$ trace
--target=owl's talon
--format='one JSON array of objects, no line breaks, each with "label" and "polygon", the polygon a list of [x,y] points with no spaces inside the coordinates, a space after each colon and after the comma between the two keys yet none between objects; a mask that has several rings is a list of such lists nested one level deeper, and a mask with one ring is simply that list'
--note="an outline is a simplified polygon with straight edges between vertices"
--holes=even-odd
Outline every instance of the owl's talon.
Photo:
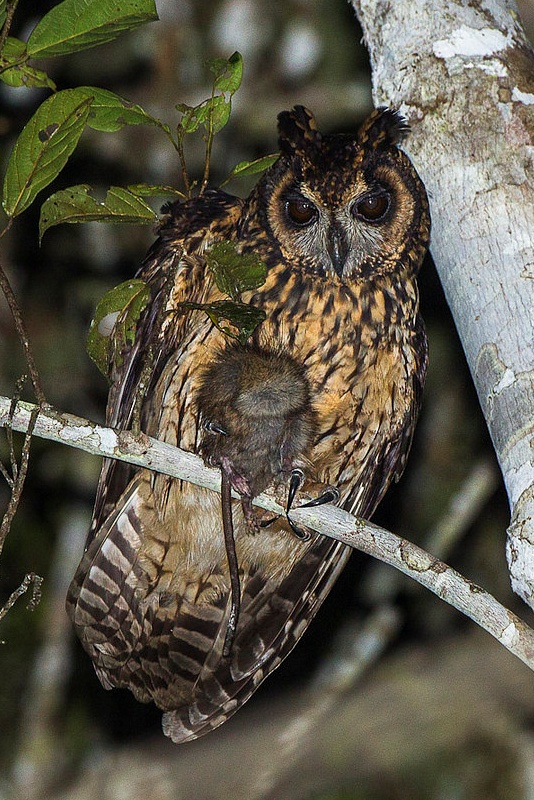
[{"label": "owl's talon", "polygon": [[296,495],[303,482],[305,477],[303,471],[298,468],[292,470],[290,478],[286,509],[286,514],[288,514],[291,508]]},{"label": "owl's talon", "polygon": [[299,508],[303,508],[314,507],[330,503],[334,503],[338,501],[340,496],[339,490],[335,487],[328,487],[317,497],[299,506]]},{"label": "owl's talon", "polygon": [[[303,541],[309,540],[312,536],[308,531],[302,528],[292,521],[289,514],[297,492],[304,481],[304,473],[299,468],[292,471],[286,509],[286,516],[289,526],[296,537]],[[333,487],[327,487],[315,498],[297,507],[301,508],[316,507],[327,503],[336,502],[339,498],[340,494],[337,488]]]},{"label": "owl's talon", "polygon": [[311,534],[306,530],[297,525],[293,522],[288,513],[286,516],[289,525],[293,534],[301,541],[307,541],[311,538]]},{"label": "owl's talon", "polygon": [[259,528],[263,529],[267,528],[280,518],[281,515],[278,514],[268,519],[261,520],[259,523]]}]

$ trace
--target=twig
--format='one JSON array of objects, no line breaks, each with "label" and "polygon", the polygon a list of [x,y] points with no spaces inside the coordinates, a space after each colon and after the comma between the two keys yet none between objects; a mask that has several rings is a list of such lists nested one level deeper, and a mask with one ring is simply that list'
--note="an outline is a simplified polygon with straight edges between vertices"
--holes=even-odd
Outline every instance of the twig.
[{"label": "twig", "polygon": [[213,114],[214,112],[213,105],[215,94],[215,83],[212,88],[211,103],[209,114],[209,124],[206,139],[205,160],[203,177],[199,191],[199,195],[203,194],[208,185],[210,168],[211,153],[214,135],[213,124]]},{"label": "twig", "polygon": [[[7,479],[11,489],[11,495],[0,525],[0,553],[1,553],[21,498],[22,492],[28,469],[31,441],[39,412],[39,406],[34,406],[30,412],[25,430],[25,435],[20,458],[20,465],[17,465],[11,436],[8,437],[12,467],[11,481],[3,468],[2,473]],[[11,424],[14,417],[16,405],[11,400],[7,416],[2,425],[10,432],[15,427]]]},{"label": "twig", "polygon": [[31,378],[33,389],[38,405],[42,405],[46,404],[46,400],[37,368],[34,359],[28,335],[22,317],[21,311],[8,278],[1,264],[0,265],[0,287],[5,297],[12,315],[17,333],[23,349],[25,358]]},{"label": "twig", "polygon": [[[425,536],[422,542],[424,549],[443,559],[447,558],[459,539],[477,517],[496,489],[499,477],[496,465],[490,458],[483,458],[476,462],[458,490],[453,496],[443,514]],[[370,570],[363,582],[361,590],[367,601],[373,603],[391,601],[400,589],[401,576],[397,573],[391,573],[386,580],[384,573],[385,565],[377,562],[374,570]],[[417,584],[410,583],[407,591],[417,591]]]},{"label": "twig", "polygon": [[178,130],[178,137],[176,142],[172,139],[173,144],[178,153],[184,186],[187,198],[191,198],[191,192],[192,188],[187,170],[184,148],[184,134],[183,129],[179,127]]},{"label": "twig", "polygon": [[1,31],[0,38],[0,52],[2,51],[7,40],[12,23],[13,17],[15,13],[19,0],[12,0],[8,3],[7,10],[6,19]]},{"label": "twig", "polygon": [[36,608],[40,601],[41,597],[41,586],[43,581],[42,577],[33,572],[25,575],[24,579],[20,585],[10,596],[4,605],[0,609],[0,621],[5,617],[8,612],[15,604],[20,597],[29,589],[30,585],[33,585],[32,596],[28,604],[28,608],[32,610]]},{"label": "twig", "polygon": [[[292,510],[292,517],[296,523],[338,540],[391,565],[428,588],[442,599],[469,617],[498,640],[506,648],[534,670],[534,630],[483,589],[465,578],[446,564],[410,542],[372,523],[354,517],[340,508],[327,506]],[[114,458],[176,477],[216,491],[220,490],[220,471],[205,467],[200,457],[142,435],[136,438],[129,432],[117,432],[85,420],[49,409],[39,409],[34,431],[36,435],[100,455]],[[27,430],[35,406],[20,402],[10,422],[15,430]],[[256,497],[253,503],[274,513],[284,513],[282,508],[268,492]],[[10,399],[0,397],[0,426],[8,424]]]},{"label": "twig", "polygon": [[[12,427],[8,424],[6,427],[6,436],[9,452],[11,471],[11,477],[6,470],[5,476],[9,486],[13,490],[16,484],[19,470],[14,444],[12,432]],[[16,383],[10,406],[10,417],[12,418],[17,404],[21,397],[22,391],[26,376],[22,376]]]}]

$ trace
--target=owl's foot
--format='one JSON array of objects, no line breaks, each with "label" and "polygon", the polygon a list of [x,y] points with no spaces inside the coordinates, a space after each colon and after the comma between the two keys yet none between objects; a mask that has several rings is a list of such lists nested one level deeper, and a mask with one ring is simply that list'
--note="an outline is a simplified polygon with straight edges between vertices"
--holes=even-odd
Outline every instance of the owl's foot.
[{"label": "owl's foot", "polygon": [[[286,509],[286,518],[293,532],[299,539],[306,540],[310,538],[311,534],[298,526],[291,520],[290,515],[297,494],[304,483],[305,479],[304,472],[297,468],[292,470],[290,480]],[[340,497],[338,489],[332,486],[325,486],[322,484],[314,484],[322,490],[318,496],[298,506],[298,508],[314,507],[329,503],[336,502]]]},{"label": "owl's foot", "polygon": [[[311,536],[310,532],[302,528],[294,523],[290,516],[291,509],[294,508],[294,501],[305,481],[305,475],[301,469],[296,468],[291,471],[288,494],[286,504],[285,516],[293,534],[299,539],[304,541],[308,540]],[[339,492],[337,488],[319,483],[308,483],[305,492],[307,496],[315,490],[320,490],[319,495],[298,506],[298,508],[314,507],[328,503],[336,502],[339,498]],[[256,523],[260,529],[268,527],[280,518],[280,515],[258,519],[257,512],[253,512],[256,518]]]}]

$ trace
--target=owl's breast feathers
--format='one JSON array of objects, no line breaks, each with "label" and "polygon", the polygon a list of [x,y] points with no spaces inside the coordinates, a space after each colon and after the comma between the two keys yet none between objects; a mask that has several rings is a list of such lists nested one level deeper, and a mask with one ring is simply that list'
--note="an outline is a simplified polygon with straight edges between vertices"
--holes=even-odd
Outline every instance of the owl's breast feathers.
[{"label": "owl's breast feathers", "polygon": [[371,514],[392,479],[398,479],[403,471],[420,405],[427,365],[427,342],[423,322],[418,311],[418,293],[415,280],[407,275],[383,277],[347,286],[336,278],[317,280],[305,270],[278,265],[270,269],[266,282],[251,298],[251,302],[263,308],[268,316],[258,336],[283,342],[285,348],[306,367],[318,420],[319,432],[312,458],[317,480],[335,485],[340,490],[342,502],[346,508],[364,516]]}]

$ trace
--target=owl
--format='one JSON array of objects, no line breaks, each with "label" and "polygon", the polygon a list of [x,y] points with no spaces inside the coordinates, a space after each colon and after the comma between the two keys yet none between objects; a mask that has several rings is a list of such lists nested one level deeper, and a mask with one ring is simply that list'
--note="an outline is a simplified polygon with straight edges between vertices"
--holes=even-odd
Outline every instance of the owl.
[{"label": "owl", "polygon": [[[87,548],[68,592],[67,611],[104,688],[127,687],[140,702],[154,702],[163,712],[163,731],[176,743],[198,738],[227,720],[286,657],[307,628],[349,558],[349,547],[317,534],[295,536],[283,516],[264,526],[251,524],[250,498],[266,485],[288,482],[295,467],[303,472],[305,486],[326,485],[337,487],[340,505],[359,516],[370,517],[391,481],[403,473],[420,405],[427,364],[427,341],[420,313],[416,277],[429,242],[430,221],[425,189],[408,157],[398,147],[408,128],[399,113],[383,108],[374,112],[356,133],[322,135],[310,111],[300,106],[278,115],[280,156],[244,200],[214,189],[186,202],[167,205],[156,240],[138,276],[149,284],[152,297],[137,327],[135,341],[114,368],[106,421],[118,429],[130,426],[146,350],[153,352],[153,366],[141,413],[145,433],[218,463],[246,502],[233,501],[232,528],[238,581],[231,579],[219,495],[180,480],[110,460],[104,461]],[[206,251],[217,242],[230,240],[240,253],[258,255],[267,267],[266,283],[242,296],[267,314],[246,349],[229,349],[224,335],[199,308],[183,307],[183,303],[210,303],[224,298],[206,265]],[[271,396],[285,391],[290,395],[262,420]],[[250,392],[245,407],[239,406],[240,380]],[[244,435],[229,436],[232,419]]]}]

